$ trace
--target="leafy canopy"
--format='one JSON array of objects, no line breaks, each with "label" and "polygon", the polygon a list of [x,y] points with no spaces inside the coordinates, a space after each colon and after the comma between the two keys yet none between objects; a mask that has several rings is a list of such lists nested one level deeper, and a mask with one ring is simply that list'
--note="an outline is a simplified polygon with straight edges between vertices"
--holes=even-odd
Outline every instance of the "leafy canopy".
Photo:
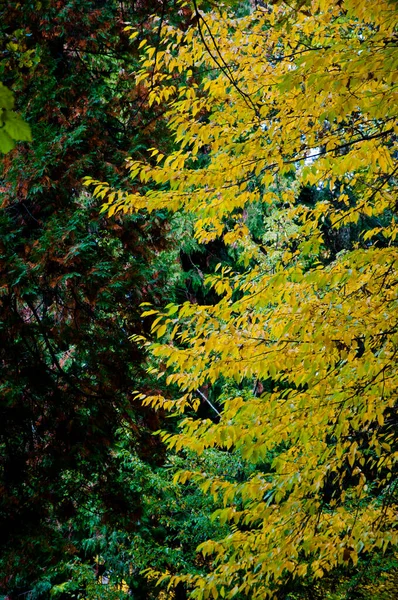
[{"label": "leafy canopy", "polygon": [[[199,472],[184,472],[180,479],[192,478],[225,503],[215,516],[232,524],[228,537],[201,545],[202,553],[215,556],[209,577],[179,575],[170,584],[186,579],[194,588],[192,598],[231,597],[269,598],[288,579],[308,576],[319,578],[337,566],[357,564],[360,557],[395,546],[398,539],[394,506],[397,447],[395,441],[398,337],[396,282],[398,260],[396,206],[397,101],[396,4],[388,1],[350,0],[335,2],[315,0],[293,6],[278,2],[239,18],[228,13],[196,13],[196,25],[183,31],[165,23],[161,47],[142,43],[145,56],[136,81],[148,87],[150,103],[168,102],[168,120],[179,146],[166,157],[154,146],[147,161],[128,160],[131,177],[149,185],[147,192],[124,193],[96,180],[95,195],[105,198],[108,213],[166,209],[193,214],[197,239],[204,244],[217,238],[239,249],[242,270],[223,269],[206,280],[220,298],[214,305],[169,305],[162,313],[149,308],[146,315],[157,314],[151,330],[158,340],[147,345],[168,382],[181,388],[180,397],[143,396],[146,405],[183,412],[197,406],[197,389],[231,380],[252,391],[227,397],[219,421],[185,416],[179,435],[163,435],[170,447],[201,452],[210,447],[225,449],[258,466],[253,475],[238,483]],[[248,206],[259,202],[281,211],[288,226],[278,260],[269,260],[278,243],[271,237],[262,244],[252,239],[246,220]],[[347,251],[333,257],[325,244],[325,225],[333,231],[348,231],[368,219],[356,243],[349,240]],[[298,202],[298,189],[310,186],[326,193],[313,205]]]}]

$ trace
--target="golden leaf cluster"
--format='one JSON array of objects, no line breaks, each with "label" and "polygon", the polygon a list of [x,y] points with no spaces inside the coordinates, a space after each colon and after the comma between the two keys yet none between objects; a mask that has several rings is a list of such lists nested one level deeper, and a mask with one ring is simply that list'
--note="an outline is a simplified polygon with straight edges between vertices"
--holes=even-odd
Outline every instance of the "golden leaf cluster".
[{"label": "golden leaf cluster", "polygon": [[[269,391],[227,398],[218,422],[185,417],[178,435],[164,437],[170,447],[201,452],[212,446],[236,453],[260,468],[248,480],[238,483],[193,472],[180,475],[196,479],[203,489],[223,499],[224,507],[214,517],[231,524],[231,534],[223,540],[206,542],[200,550],[215,559],[208,577],[186,577],[194,587],[193,598],[243,597],[272,598],[279,584],[289,578],[310,575],[316,578],[340,565],[357,563],[362,552],[384,551],[398,542],[395,499],[398,322],[397,301],[397,91],[398,71],[396,3],[388,0],[346,0],[338,2],[314,0],[289,6],[279,2],[256,9],[239,18],[229,13],[198,13],[196,23],[185,32],[164,23],[161,48],[155,49],[143,44],[144,59],[136,80],[148,86],[151,102],[168,104],[168,123],[175,136],[177,149],[167,156],[154,147],[145,162],[131,160],[128,164],[132,177],[147,185],[148,192],[123,193],[97,181],[96,195],[106,198],[105,209],[111,214],[118,211],[157,210],[184,211],[194,216],[196,237],[202,244],[218,238],[238,249],[243,267],[237,272],[223,268],[207,279],[221,299],[215,305],[203,306],[187,303],[158,312],[152,328],[157,340],[149,345],[150,353],[162,359],[168,381],[181,389],[179,398],[143,397],[144,403],[182,413],[198,403],[196,389],[221,381],[273,383]],[[243,216],[251,204],[281,205],[284,223],[296,223],[284,250],[272,261],[273,243],[255,243]],[[334,230],[353,227],[366,217],[370,223],[360,242],[330,261],[316,260],[324,243],[324,223]],[[300,185],[325,190],[337,201],[324,200],[310,207],[296,201]],[[326,503],[325,488],[334,488]],[[269,473],[260,467],[269,460]]]}]

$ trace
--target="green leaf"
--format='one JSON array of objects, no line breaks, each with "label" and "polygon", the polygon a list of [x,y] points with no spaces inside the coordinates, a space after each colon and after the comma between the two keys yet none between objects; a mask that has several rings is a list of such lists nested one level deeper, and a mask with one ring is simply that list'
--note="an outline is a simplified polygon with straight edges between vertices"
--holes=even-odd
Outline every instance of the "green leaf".
[{"label": "green leaf", "polygon": [[3,108],[11,111],[14,106],[14,98],[12,92],[5,86],[1,83],[0,84],[0,108]]},{"label": "green leaf", "polygon": [[5,130],[4,128],[0,130],[0,152],[4,153],[4,154],[8,152],[14,148],[15,144],[13,140],[10,136]]},{"label": "green leaf", "polygon": [[29,125],[24,121],[16,113],[12,111],[7,110],[3,112],[4,127],[6,131],[14,140],[23,141],[32,141],[31,130]]}]

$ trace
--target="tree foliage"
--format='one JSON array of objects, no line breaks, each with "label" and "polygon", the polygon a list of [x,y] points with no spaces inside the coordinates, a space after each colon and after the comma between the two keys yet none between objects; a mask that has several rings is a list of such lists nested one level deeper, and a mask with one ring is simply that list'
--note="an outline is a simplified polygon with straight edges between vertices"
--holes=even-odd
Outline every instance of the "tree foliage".
[{"label": "tree foliage", "polygon": [[[170,448],[201,452],[213,447],[240,456],[257,469],[240,483],[190,470],[180,474],[180,480],[192,479],[225,504],[214,517],[231,524],[228,536],[201,544],[202,554],[214,557],[209,576],[178,575],[171,583],[186,580],[193,586],[192,598],[275,597],[287,582],[302,578],[320,579],[333,569],[348,567],[397,545],[396,492],[397,287],[396,123],[397,21],[396,3],[388,1],[352,0],[333,2],[314,0],[305,3],[262,5],[241,17],[225,12],[202,13],[195,3],[196,24],[183,31],[166,22],[161,48],[142,42],[145,55],[136,83],[151,83],[150,104],[168,102],[168,121],[179,147],[166,154],[154,145],[147,161],[128,160],[131,178],[148,185],[149,191],[115,192],[110,185],[97,180],[94,195],[104,197],[109,214],[165,209],[193,214],[196,240],[205,244],[220,238],[239,253],[239,268],[223,267],[205,279],[219,299],[214,304],[169,305],[163,312],[148,306],[144,314],[155,317],[151,331],[159,340],[146,344],[168,383],[180,387],[180,396],[141,395],[146,406],[185,413],[178,435],[163,434]],[[191,411],[198,406],[197,389],[220,386],[235,381],[235,393],[224,398],[221,418],[199,419]],[[265,208],[265,225],[273,232],[276,212],[282,223],[282,233],[255,240],[247,225],[248,210],[259,203]],[[338,253],[332,251],[327,236],[344,240]],[[303,190],[315,189],[311,202],[303,202]]]},{"label": "tree foliage", "polygon": [[168,294],[168,286],[155,255],[166,245],[164,217],[159,213],[147,221],[142,217],[109,220],[99,214],[99,208],[82,189],[81,178],[86,170],[119,184],[124,177],[120,167],[128,151],[138,157],[143,146],[150,145],[164,128],[158,118],[162,107],[149,108],[144,91],[131,86],[130,77],[137,64],[136,51],[124,30],[127,20],[135,21],[144,33],[148,15],[158,7],[158,3],[126,7],[118,2],[43,1],[39,2],[7,2],[0,5],[0,75],[6,87],[0,87],[1,113],[6,132],[25,140],[21,131],[8,128],[14,97],[18,110],[30,124],[35,142],[19,145],[1,160],[0,269],[0,523],[2,546],[0,561],[0,592],[14,596],[30,593],[47,597],[52,583],[62,583],[60,565],[75,560],[94,576],[94,559],[81,540],[94,535],[90,511],[98,515],[97,524],[132,532],[142,512],[141,497],[120,474],[124,467],[115,451],[118,430],[124,427],[135,434],[129,437],[131,453],[155,465],[164,460],[164,448],[152,432],[159,428],[159,416],[137,404],[130,392],[146,378],[140,349],[131,347],[127,337],[144,331],[138,304],[148,298],[155,303]]}]

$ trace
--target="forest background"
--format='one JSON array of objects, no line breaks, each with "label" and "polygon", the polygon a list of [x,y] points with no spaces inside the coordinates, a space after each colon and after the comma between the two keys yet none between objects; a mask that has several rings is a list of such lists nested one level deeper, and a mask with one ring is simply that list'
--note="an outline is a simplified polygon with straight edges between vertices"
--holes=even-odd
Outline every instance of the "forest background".
[{"label": "forest background", "polygon": [[1,4],[1,80],[14,97],[17,111],[30,126],[33,142],[6,146],[4,130],[29,141],[29,131],[15,115],[10,94],[2,87],[2,207],[0,219],[1,365],[0,474],[0,590],[7,598],[268,598],[393,598],[397,587],[396,530],[396,353],[397,349],[396,248],[396,145],[397,15],[394,1],[263,3],[230,2],[224,8],[208,3],[49,1]]}]

